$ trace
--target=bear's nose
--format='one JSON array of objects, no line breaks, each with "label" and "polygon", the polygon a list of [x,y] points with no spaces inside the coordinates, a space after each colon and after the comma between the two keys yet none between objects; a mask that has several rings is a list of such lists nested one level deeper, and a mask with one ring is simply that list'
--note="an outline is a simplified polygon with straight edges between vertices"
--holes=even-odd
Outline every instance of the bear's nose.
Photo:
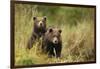
[{"label": "bear's nose", "polygon": [[40,23],[40,26],[42,26],[42,23]]},{"label": "bear's nose", "polygon": [[58,42],[58,41],[57,37],[54,37],[53,42],[55,44],[59,43]]},{"label": "bear's nose", "polygon": [[57,43],[56,39],[55,42],[56,43]]}]

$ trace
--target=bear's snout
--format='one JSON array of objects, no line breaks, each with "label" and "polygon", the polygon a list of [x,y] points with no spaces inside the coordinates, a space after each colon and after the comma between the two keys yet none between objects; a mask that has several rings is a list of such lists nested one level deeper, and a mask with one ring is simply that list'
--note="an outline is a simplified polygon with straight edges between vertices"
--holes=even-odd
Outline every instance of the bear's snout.
[{"label": "bear's snout", "polygon": [[43,27],[44,25],[42,21],[40,21],[38,25],[39,27]]},{"label": "bear's snout", "polygon": [[53,38],[53,43],[56,44],[58,44],[58,38],[56,37]]}]

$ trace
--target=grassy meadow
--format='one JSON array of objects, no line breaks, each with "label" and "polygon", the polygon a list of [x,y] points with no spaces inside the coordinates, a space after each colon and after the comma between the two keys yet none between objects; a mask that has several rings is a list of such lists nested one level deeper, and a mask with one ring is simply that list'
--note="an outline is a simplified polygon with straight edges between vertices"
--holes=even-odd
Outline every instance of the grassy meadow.
[{"label": "grassy meadow", "polygon": [[[95,51],[94,40],[95,42],[94,35],[94,15],[95,9],[93,8],[77,7],[57,6],[43,5],[25,4],[15,4],[15,37],[14,35],[15,41],[15,65],[25,65],[42,64],[60,63],[81,62],[95,61]],[[62,52],[61,57],[62,58],[58,59],[54,57],[52,58],[48,58],[46,54],[41,53],[40,45],[41,47],[41,39],[34,44],[32,49],[30,50],[26,50],[27,43],[31,35],[33,28],[34,23],[33,22],[33,16],[41,17],[46,16],[47,18],[47,27],[50,26],[57,26],[62,29],[62,34],[61,32],[62,40]]]}]

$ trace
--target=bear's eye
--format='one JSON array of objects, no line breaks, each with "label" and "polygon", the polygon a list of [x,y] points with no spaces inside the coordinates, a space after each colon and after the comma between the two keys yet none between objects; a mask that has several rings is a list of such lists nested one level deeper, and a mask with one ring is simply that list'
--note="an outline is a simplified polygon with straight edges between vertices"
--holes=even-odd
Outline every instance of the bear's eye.
[{"label": "bear's eye", "polygon": [[61,31],[63,30],[59,30],[59,33],[63,32]]},{"label": "bear's eye", "polygon": [[53,32],[53,29],[49,29],[49,32]]}]

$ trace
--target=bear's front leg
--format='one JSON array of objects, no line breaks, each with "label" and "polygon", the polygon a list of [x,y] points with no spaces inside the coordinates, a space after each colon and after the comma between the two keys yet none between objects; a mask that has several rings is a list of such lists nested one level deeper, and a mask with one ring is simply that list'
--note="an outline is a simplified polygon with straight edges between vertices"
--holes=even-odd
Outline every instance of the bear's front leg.
[{"label": "bear's front leg", "polygon": [[56,58],[60,58],[61,56],[61,54],[62,46],[56,46],[55,49],[56,54]]},{"label": "bear's front leg", "polygon": [[50,46],[48,55],[50,58],[55,56],[54,49],[55,48],[51,47]]},{"label": "bear's front leg", "polygon": [[37,36],[33,34],[35,33],[33,33],[30,38],[27,45],[27,48],[30,49],[33,47],[33,43],[34,43],[37,37],[35,37]]}]

